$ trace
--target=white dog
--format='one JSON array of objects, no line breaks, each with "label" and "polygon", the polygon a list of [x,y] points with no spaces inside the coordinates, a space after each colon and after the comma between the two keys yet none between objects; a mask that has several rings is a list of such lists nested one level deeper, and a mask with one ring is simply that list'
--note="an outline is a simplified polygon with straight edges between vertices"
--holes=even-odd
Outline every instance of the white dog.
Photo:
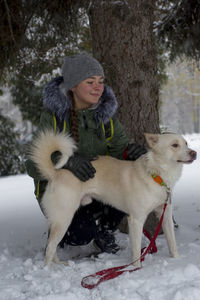
[{"label": "white dog", "polygon": [[[145,154],[135,161],[128,161],[120,160],[107,156],[101,156],[92,163],[96,170],[95,177],[83,183],[69,171],[65,169],[61,169],[76,149],[75,143],[70,136],[50,131],[46,131],[41,133],[34,141],[31,150],[31,158],[36,164],[44,178],[48,180],[48,184],[42,199],[42,206],[50,224],[50,233],[46,250],[46,265],[50,266],[52,260],[59,263],[59,260],[56,254],[56,248],[66,232],[70,224],[75,213],[81,204],[83,205],[89,203],[94,198],[112,206],[128,214],[129,231],[134,265],[136,267],[140,267],[140,263],[142,232],[144,223],[148,215],[154,209],[160,218],[163,206],[167,199],[168,190],[172,190],[176,182],[180,178],[183,163],[192,163],[196,158],[196,152],[188,148],[186,141],[180,135],[172,134],[144,134],[149,146],[149,151]],[[167,241],[170,254],[174,257],[178,257],[172,218],[172,210],[171,203],[168,203],[163,222],[163,228]],[[60,151],[62,154],[60,161],[54,166],[51,160],[51,154],[55,151]],[[166,185],[161,185],[154,180],[152,175],[160,176]]]}]

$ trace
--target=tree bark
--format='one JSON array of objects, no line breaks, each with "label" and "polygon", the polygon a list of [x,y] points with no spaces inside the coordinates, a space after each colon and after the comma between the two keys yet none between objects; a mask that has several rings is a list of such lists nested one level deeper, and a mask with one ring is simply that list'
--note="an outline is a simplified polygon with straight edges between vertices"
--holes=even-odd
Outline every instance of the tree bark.
[{"label": "tree bark", "polygon": [[[118,1],[108,0],[104,1],[97,0],[93,0],[89,12],[89,16],[92,39],[93,54],[103,65],[108,84],[112,87],[117,97],[119,104],[119,117],[126,130],[128,137],[140,144],[145,144],[143,132],[149,132],[154,133],[159,132],[158,93],[157,64],[157,57],[153,34],[154,8],[155,0],[134,0]],[[151,214],[145,226],[151,233],[155,230],[157,222],[155,215]],[[120,228],[121,232],[127,232],[127,220],[125,219]]]},{"label": "tree bark", "polygon": [[104,1],[94,0],[90,6],[89,15],[92,39],[93,53],[96,58],[101,62],[104,68],[107,82],[113,89],[117,97],[119,104],[119,118],[125,127],[128,136],[138,143],[143,144],[144,142],[143,132],[159,132],[158,95],[157,64],[155,45],[153,35],[153,22],[154,0],[136,0],[118,1],[108,0]]}]

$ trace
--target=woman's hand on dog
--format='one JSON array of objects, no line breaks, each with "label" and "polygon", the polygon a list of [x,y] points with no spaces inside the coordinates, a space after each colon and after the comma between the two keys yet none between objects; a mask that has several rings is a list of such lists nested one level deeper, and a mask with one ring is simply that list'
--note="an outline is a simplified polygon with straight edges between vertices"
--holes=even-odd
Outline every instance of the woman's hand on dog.
[{"label": "woman's hand on dog", "polygon": [[133,160],[133,161],[138,159],[141,155],[145,154],[147,151],[144,147],[138,144],[134,143],[130,144],[129,143],[126,149],[127,158],[125,159],[129,160]]},{"label": "woman's hand on dog", "polygon": [[78,153],[75,153],[74,155],[69,158],[67,162],[67,163],[61,168],[70,170],[74,175],[82,181],[84,182],[94,177],[96,170],[91,163],[91,161],[95,160],[97,158],[89,158],[80,156]]}]

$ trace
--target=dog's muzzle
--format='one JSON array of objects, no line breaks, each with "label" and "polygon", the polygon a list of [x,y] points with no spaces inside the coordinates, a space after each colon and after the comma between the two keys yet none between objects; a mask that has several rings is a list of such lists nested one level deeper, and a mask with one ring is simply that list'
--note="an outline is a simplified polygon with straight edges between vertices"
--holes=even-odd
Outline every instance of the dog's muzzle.
[{"label": "dog's muzzle", "polygon": [[190,159],[186,161],[179,160],[176,162],[187,163],[185,164],[189,163],[187,164],[194,162],[192,161],[196,160],[197,156],[197,152],[193,150],[190,150],[188,154],[189,154],[190,158]]}]

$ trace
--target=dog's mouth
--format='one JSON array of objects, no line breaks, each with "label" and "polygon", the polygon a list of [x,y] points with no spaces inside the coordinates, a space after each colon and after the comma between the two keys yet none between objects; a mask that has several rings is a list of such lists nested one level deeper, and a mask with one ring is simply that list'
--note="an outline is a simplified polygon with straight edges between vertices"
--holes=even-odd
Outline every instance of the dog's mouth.
[{"label": "dog's mouth", "polygon": [[177,162],[178,162],[186,164],[190,164],[196,159],[192,159],[187,161],[177,160]]}]

